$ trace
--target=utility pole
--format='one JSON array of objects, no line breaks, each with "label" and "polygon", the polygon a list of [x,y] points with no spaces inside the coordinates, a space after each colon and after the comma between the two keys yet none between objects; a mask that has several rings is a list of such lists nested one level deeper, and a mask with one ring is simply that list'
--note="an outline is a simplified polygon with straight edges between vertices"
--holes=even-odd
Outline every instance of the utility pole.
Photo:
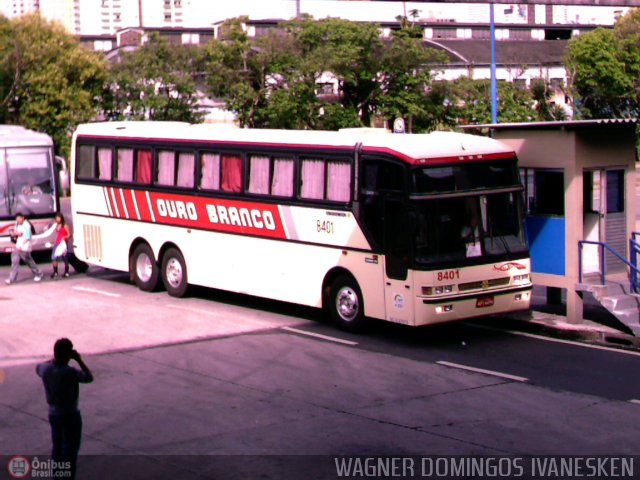
[{"label": "utility pole", "polygon": [[494,3],[490,3],[490,42],[491,58],[490,62],[491,90],[491,120],[492,124],[497,124],[497,91],[496,68],[496,56],[495,33]]}]

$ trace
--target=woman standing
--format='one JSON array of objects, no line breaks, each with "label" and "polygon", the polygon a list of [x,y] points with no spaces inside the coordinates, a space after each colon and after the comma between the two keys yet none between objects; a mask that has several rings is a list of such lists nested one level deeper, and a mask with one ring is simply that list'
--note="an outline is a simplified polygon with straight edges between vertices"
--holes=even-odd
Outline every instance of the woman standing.
[{"label": "woman standing", "polygon": [[71,236],[70,228],[67,224],[62,213],[55,213],[56,231],[56,237],[52,253],[52,258],[53,272],[50,277],[53,279],[58,279],[58,264],[60,260],[63,260],[65,269],[63,276],[65,277],[69,277],[69,269],[68,240]]}]

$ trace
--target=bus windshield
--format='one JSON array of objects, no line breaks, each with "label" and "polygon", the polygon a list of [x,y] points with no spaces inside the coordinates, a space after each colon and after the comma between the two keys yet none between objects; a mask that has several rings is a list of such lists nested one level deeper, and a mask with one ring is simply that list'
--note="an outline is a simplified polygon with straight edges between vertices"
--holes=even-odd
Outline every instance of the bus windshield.
[{"label": "bus windshield", "polygon": [[49,148],[15,148],[6,150],[5,162],[0,167],[0,215],[12,217],[17,213],[22,213],[28,216],[44,214],[49,214],[53,211],[55,203],[53,175]]},{"label": "bus windshield", "polygon": [[499,258],[508,259],[528,253],[523,226],[521,189],[515,159],[502,160],[416,168],[412,176],[412,197],[416,215],[415,261],[418,267],[454,262],[461,265],[482,263]]},{"label": "bus windshield", "polygon": [[520,256],[528,251],[524,235],[521,212],[520,192],[503,192],[483,195],[417,201],[415,205],[417,214],[416,237],[416,262],[418,266],[449,262],[474,263],[485,260],[491,261],[490,257],[508,258],[513,254]]}]

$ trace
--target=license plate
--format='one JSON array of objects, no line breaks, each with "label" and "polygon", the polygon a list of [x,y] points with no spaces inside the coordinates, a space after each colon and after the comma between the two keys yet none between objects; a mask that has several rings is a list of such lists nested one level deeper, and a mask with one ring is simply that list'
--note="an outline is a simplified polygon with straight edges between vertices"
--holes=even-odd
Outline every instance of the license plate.
[{"label": "license plate", "polygon": [[476,307],[479,308],[493,306],[494,304],[494,297],[492,296],[483,296],[485,297],[481,297],[477,298],[476,303]]}]

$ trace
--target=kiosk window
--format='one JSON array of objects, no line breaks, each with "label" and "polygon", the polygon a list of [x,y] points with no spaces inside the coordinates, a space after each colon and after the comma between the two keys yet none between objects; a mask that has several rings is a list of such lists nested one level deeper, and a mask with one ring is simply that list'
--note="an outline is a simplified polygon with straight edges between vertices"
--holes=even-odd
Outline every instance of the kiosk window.
[{"label": "kiosk window", "polygon": [[612,171],[607,171],[607,213],[616,213],[624,211],[624,170],[614,170]]},{"label": "kiosk window", "polygon": [[525,196],[526,200],[527,214],[535,215],[564,216],[564,176],[563,171],[559,170],[529,169],[521,169],[521,180],[525,188]]}]

